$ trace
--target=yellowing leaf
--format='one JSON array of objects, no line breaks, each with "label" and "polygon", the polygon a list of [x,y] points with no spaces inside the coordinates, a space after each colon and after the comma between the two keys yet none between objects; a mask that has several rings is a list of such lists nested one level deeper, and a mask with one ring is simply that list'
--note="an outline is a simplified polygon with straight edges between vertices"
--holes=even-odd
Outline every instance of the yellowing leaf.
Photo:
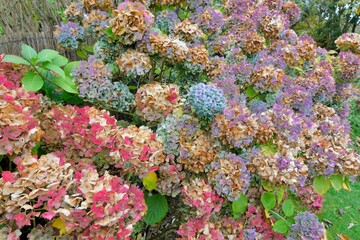
[{"label": "yellowing leaf", "polygon": [[52,226],[60,230],[59,231],[60,236],[64,235],[65,233],[66,235],[66,228],[65,223],[61,218],[57,218],[57,220],[56,218],[52,224]]},{"label": "yellowing leaf", "polygon": [[183,111],[182,107],[180,107],[176,110],[175,114],[179,117],[181,117],[183,115]]},{"label": "yellowing leaf", "polygon": [[337,234],[338,237],[342,240],[350,240],[350,238],[343,234]]},{"label": "yellowing leaf", "polygon": [[276,147],[276,145],[272,143],[265,143],[267,144],[263,144],[261,147],[261,148],[263,152],[264,156],[268,157],[273,154],[277,152]]},{"label": "yellowing leaf", "polygon": [[142,179],[143,184],[147,190],[151,191],[152,190],[156,189],[156,184],[158,179],[156,173],[154,172],[149,172],[149,174]]}]

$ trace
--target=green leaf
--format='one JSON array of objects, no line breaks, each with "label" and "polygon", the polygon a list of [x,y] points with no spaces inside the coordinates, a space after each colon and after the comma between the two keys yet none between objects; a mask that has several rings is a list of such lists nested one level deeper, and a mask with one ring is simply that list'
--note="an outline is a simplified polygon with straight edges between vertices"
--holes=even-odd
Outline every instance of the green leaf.
[{"label": "green leaf", "polygon": [[254,90],[253,86],[249,86],[246,90],[245,93],[246,97],[250,98],[254,98],[258,93]]},{"label": "green leaf", "polygon": [[24,59],[20,57],[13,55],[6,55],[2,61],[2,62],[6,62],[18,64],[30,65],[30,63]]},{"label": "green leaf", "polygon": [[278,204],[280,204],[283,198],[285,191],[285,190],[284,186],[281,186],[277,191],[277,200]]},{"label": "green leaf", "polygon": [[298,67],[293,67],[294,71],[295,69],[297,73],[304,73],[304,70]]},{"label": "green leaf", "polygon": [[56,57],[60,55],[59,54],[57,51],[49,49],[45,49],[39,52],[37,58],[38,56],[38,61],[41,62],[50,61]]},{"label": "green leaf", "polygon": [[67,63],[65,67],[64,66],[64,71],[67,76],[71,76],[70,75],[74,69],[75,68],[80,64],[80,61],[74,61]]},{"label": "green leaf", "polygon": [[67,64],[69,60],[66,57],[59,55],[58,56],[54,58],[51,62],[53,64],[60,67],[65,65]]},{"label": "green leaf", "polygon": [[274,193],[266,192],[261,196],[261,201],[263,205],[266,210],[270,210],[275,207],[276,203],[276,198]]},{"label": "green leaf", "polygon": [[131,85],[127,87],[129,88],[127,89],[131,90],[135,90],[139,87]]},{"label": "green leaf", "polygon": [[345,177],[343,187],[345,190],[350,191],[351,191],[350,183],[350,179],[348,175],[346,176]]},{"label": "green leaf", "polygon": [[273,226],[273,230],[279,233],[284,234],[289,231],[289,227],[286,221],[281,219],[275,222]]},{"label": "green leaf", "polygon": [[282,206],[282,210],[286,216],[290,217],[291,216],[294,214],[294,206],[293,202],[289,199],[288,199],[286,200],[285,200]]},{"label": "green leaf", "polygon": [[314,189],[317,193],[322,195],[326,193],[329,190],[330,186],[330,181],[323,176],[324,175],[320,175],[316,177],[315,177],[313,181],[313,185]]},{"label": "green leaf", "polygon": [[44,80],[38,75],[31,71],[28,71],[24,76],[22,79],[22,82],[23,86],[26,90],[35,92],[41,89],[44,84]]},{"label": "green leaf", "polygon": [[83,103],[83,100],[77,95],[63,91],[62,94],[62,98],[64,102],[74,105],[78,105]]},{"label": "green leaf", "polygon": [[92,52],[94,52],[94,49],[93,45],[88,45],[90,46],[83,46],[82,49],[86,50],[86,51],[94,53]]},{"label": "green leaf", "polygon": [[152,224],[159,223],[166,215],[168,211],[168,205],[167,201],[165,197],[159,194],[154,194],[156,195],[149,196],[145,196],[145,201],[148,208],[146,215],[144,219],[145,223],[149,225]]},{"label": "green leaf", "polygon": [[51,79],[50,80],[50,81],[58,86],[67,92],[72,93],[73,93],[77,94],[78,92],[76,86],[72,81],[71,77],[67,77],[67,75],[65,78],[59,77],[55,77]]},{"label": "green leaf", "polygon": [[64,70],[63,70],[59,67],[53,64],[49,63],[45,63],[43,66],[47,69],[52,71],[56,73],[59,76],[63,78],[65,78],[65,74]]},{"label": "green leaf", "polygon": [[331,174],[330,179],[331,184],[337,192],[338,191],[343,188],[343,181],[344,183],[342,175],[338,174],[336,175],[332,175]]},{"label": "green leaf", "polygon": [[22,47],[21,54],[24,58],[30,62],[32,62],[32,58],[33,59],[37,58],[37,52],[31,47],[29,45],[23,44]]},{"label": "green leaf", "polygon": [[7,225],[5,224],[7,223],[1,223],[0,226],[0,230]]},{"label": "green leaf", "polygon": [[188,15],[188,13],[181,9],[178,11],[178,17],[182,20],[186,19]]},{"label": "green leaf", "polygon": [[263,153],[266,157],[270,156],[272,154],[277,152],[276,147],[276,145],[271,142],[267,142],[269,143],[266,143],[262,145],[261,144],[261,148],[263,152]]},{"label": "green leaf", "polygon": [[248,200],[246,196],[242,194],[238,199],[232,202],[232,207],[233,215],[235,216],[239,216],[239,214],[242,214],[247,210],[248,206]]},{"label": "green leaf", "polygon": [[81,58],[86,59],[87,58],[87,54],[86,51],[79,49],[76,51],[76,54]]}]

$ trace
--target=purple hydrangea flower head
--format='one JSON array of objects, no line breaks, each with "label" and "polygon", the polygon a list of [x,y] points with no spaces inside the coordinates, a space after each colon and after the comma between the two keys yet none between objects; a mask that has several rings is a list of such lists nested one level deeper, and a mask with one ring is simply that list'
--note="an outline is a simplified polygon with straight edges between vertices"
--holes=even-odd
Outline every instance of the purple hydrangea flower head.
[{"label": "purple hydrangea flower head", "polygon": [[199,83],[191,87],[187,95],[187,101],[188,103],[198,116],[211,120],[218,114],[222,112],[226,105],[226,99],[222,90],[217,87],[216,85],[210,84]]},{"label": "purple hydrangea flower head", "polygon": [[340,52],[339,57],[339,62],[340,70],[338,76],[343,80],[347,82],[351,82],[352,80],[357,81],[360,77],[360,55],[355,54],[351,52]]},{"label": "purple hydrangea flower head", "polygon": [[291,232],[288,235],[287,240],[301,240],[305,239],[320,240],[321,238],[324,234],[324,229],[323,225],[319,222],[315,215],[311,213],[306,211],[307,212],[302,212],[298,214],[295,218],[295,222],[292,226]]},{"label": "purple hydrangea flower head", "polygon": [[130,93],[127,86],[120,82],[116,82],[114,83],[111,81],[112,75],[110,68],[107,65],[95,58],[95,56],[90,56],[87,61],[81,61],[79,65],[75,68],[71,74],[73,76],[73,80],[78,87],[79,91],[79,96],[83,98],[84,100],[95,104],[99,104],[106,108],[115,109],[120,111],[127,110],[131,104],[134,98],[133,94]]},{"label": "purple hydrangea flower head", "polygon": [[84,28],[77,23],[75,22],[61,23],[61,24],[56,26],[56,28],[55,33],[54,33],[58,43],[61,47],[66,48],[74,49],[78,48],[80,42],[84,40]]},{"label": "purple hydrangea flower head", "polygon": [[170,33],[174,30],[175,24],[181,22],[181,21],[178,17],[177,13],[174,11],[172,11],[167,9],[162,11],[157,14],[155,24],[154,22],[154,27],[155,27],[159,28],[162,32],[166,33]]},{"label": "purple hydrangea flower head", "polygon": [[241,194],[241,192],[245,192],[249,186],[250,178],[250,173],[246,167],[246,161],[240,157],[232,153],[220,152],[216,156],[214,161],[207,167],[207,170],[210,182],[214,185],[214,189],[216,190],[219,195],[223,195],[231,201],[233,201],[239,198]]}]

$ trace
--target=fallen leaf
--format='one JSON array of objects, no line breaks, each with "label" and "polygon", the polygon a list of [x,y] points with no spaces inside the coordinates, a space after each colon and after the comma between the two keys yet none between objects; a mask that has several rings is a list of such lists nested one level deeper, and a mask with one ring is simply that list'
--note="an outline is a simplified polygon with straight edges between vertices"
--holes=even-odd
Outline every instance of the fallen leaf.
[{"label": "fallen leaf", "polygon": [[337,235],[340,239],[341,240],[350,240],[350,238],[343,234],[337,234]]}]

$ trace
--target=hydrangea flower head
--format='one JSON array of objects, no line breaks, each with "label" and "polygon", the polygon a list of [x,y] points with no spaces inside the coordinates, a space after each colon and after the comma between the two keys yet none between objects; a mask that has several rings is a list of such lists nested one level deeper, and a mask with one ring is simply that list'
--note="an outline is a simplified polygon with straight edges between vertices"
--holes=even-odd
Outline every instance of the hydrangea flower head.
[{"label": "hydrangea flower head", "polygon": [[81,61],[79,65],[75,68],[71,74],[73,76],[73,80],[78,87],[79,91],[79,96],[83,98],[84,100],[92,103],[99,104],[106,108],[115,109],[120,111],[127,110],[133,101],[134,97],[130,92],[127,86],[121,82],[117,82],[113,83],[111,80],[112,76],[112,73],[109,67],[103,62],[99,60],[94,56],[90,56],[87,61]]},{"label": "hydrangea flower head", "polygon": [[247,189],[250,181],[250,175],[246,167],[246,163],[242,158],[237,156],[234,154],[229,154],[222,152],[216,155],[215,161],[211,162],[208,174],[210,182],[214,185],[214,189],[216,190],[219,195],[223,195],[231,201],[233,201],[240,197],[241,192]]},{"label": "hydrangea flower head", "polygon": [[62,23],[59,25],[61,26],[57,25],[54,34],[57,40],[58,44],[62,47],[66,49],[74,49],[78,48],[79,44],[80,41],[81,43],[84,39],[84,28],[77,23],[75,22]]},{"label": "hydrangea flower head", "polygon": [[120,3],[117,9],[113,11],[115,17],[110,20],[110,25],[112,29],[113,34],[120,38],[121,42],[126,45],[129,45],[137,41],[141,40],[146,30],[148,30],[154,21],[154,17],[151,12],[149,12],[143,4],[139,2],[134,2],[127,1]]},{"label": "hydrangea flower head", "polygon": [[290,240],[297,240],[308,239],[319,240],[323,237],[324,233],[324,229],[323,225],[319,222],[315,215],[309,212],[301,212],[294,218],[295,222],[292,226],[291,232],[288,235],[287,239]]},{"label": "hydrangea flower head", "polygon": [[226,99],[222,91],[216,85],[200,83],[191,87],[187,95],[187,100],[192,109],[195,111],[196,115],[205,119],[212,119],[218,114],[223,112],[223,110],[226,106]]}]

